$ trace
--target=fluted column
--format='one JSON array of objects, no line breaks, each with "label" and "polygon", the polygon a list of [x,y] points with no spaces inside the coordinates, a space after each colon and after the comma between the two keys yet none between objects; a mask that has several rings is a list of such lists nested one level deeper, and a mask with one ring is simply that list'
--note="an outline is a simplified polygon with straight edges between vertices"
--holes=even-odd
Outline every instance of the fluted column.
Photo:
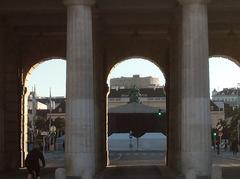
[{"label": "fluted column", "polygon": [[65,0],[64,2],[67,6],[67,73],[67,84],[66,119],[66,147],[65,156],[66,174],[67,178],[71,178],[92,179],[95,173],[95,134],[94,107],[93,72],[93,59],[92,24],[92,15],[91,6],[93,2],[89,0]]},{"label": "fluted column", "polygon": [[193,171],[199,176],[210,176],[211,172],[211,142],[209,108],[209,73],[208,56],[209,58],[208,49],[208,25],[207,6],[208,0],[179,0],[183,7],[182,10],[183,15],[182,18],[182,55],[181,64],[182,70],[181,81],[182,85],[181,92],[181,135],[181,162],[182,172],[186,175],[189,171]]}]

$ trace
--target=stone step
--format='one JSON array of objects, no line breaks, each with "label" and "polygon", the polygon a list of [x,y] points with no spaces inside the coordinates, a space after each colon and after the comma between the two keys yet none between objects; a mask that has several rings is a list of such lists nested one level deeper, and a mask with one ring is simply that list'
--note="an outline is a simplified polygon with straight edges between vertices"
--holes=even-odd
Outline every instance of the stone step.
[{"label": "stone step", "polygon": [[108,167],[100,174],[95,177],[95,179],[183,179],[185,178],[178,177],[167,168],[168,167],[162,166],[124,166],[122,167]]}]

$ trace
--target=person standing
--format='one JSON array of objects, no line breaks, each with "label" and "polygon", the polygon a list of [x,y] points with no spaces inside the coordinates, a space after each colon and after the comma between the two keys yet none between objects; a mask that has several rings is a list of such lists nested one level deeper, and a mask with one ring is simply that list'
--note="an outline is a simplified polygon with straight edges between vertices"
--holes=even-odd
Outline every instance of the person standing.
[{"label": "person standing", "polygon": [[217,149],[217,153],[219,156],[220,152],[220,143],[218,139],[216,143]]},{"label": "person standing", "polygon": [[40,150],[38,146],[35,146],[28,154],[25,161],[25,164],[28,170],[28,179],[32,179],[37,178],[35,179],[40,179],[40,162],[42,163],[42,167],[45,167],[45,160],[43,154]]},{"label": "person standing", "polygon": [[238,152],[238,141],[236,140],[234,140],[232,144],[233,156],[236,156]]}]

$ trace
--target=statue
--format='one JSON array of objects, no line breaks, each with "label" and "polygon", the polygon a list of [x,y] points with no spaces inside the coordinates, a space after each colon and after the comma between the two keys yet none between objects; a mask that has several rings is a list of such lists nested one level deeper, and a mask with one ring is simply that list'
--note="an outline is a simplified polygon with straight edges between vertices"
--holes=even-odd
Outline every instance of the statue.
[{"label": "statue", "polygon": [[129,103],[133,103],[133,102],[137,103],[141,103],[139,97],[141,96],[140,91],[135,85],[134,85],[132,89],[130,90],[129,95]]}]

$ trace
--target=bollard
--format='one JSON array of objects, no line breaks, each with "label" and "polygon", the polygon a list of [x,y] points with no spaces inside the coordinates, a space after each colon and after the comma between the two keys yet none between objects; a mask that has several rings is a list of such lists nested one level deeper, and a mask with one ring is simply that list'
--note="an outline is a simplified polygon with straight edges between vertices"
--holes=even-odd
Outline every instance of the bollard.
[{"label": "bollard", "polygon": [[222,168],[220,166],[216,166],[216,165],[212,167],[212,179],[222,179]]},{"label": "bollard", "polygon": [[57,168],[55,171],[55,179],[66,179],[66,175],[65,170],[64,168]]}]

